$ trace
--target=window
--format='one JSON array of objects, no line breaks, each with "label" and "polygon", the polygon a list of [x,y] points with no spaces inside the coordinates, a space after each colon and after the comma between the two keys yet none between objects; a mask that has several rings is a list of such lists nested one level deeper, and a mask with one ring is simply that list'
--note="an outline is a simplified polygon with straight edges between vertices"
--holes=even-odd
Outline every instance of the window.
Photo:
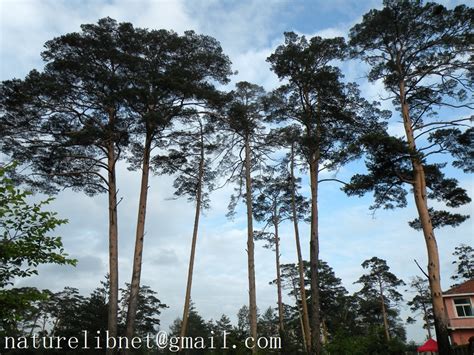
[{"label": "window", "polygon": [[469,298],[456,298],[455,300],[454,298],[454,303],[458,317],[469,317],[473,316],[472,308],[471,303]]}]

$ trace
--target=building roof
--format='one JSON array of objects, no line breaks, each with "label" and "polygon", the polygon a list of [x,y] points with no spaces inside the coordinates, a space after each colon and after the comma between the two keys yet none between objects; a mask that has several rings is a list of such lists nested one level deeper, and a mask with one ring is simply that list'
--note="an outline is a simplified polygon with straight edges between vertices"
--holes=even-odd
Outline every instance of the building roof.
[{"label": "building roof", "polygon": [[421,346],[417,348],[417,352],[437,352],[438,350],[438,345],[436,341],[430,338]]},{"label": "building roof", "polygon": [[467,294],[473,293],[474,295],[474,279],[472,279],[460,284],[455,286],[442,294],[446,295]]}]

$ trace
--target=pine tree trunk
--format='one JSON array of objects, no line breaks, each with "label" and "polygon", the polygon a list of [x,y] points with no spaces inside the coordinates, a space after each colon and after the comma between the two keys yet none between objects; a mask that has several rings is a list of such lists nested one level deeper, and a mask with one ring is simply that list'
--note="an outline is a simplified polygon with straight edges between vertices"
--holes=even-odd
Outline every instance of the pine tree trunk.
[{"label": "pine tree trunk", "polygon": [[[147,133],[143,154],[142,170],[141,187],[139,200],[137,224],[135,245],[133,266],[129,300],[128,307],[126,327],[126,338],[131,339],[134,335],[135,327],[135,323],[138,301],[142,263],[142,257],[144,241],[144,233],[146,212],[150,164],[151,136]],[[130,350],[126,350],[125,353],[129,354]]]},{"label": "pine tree trunk", "polygon": [[322,332],[322,343],[323,345],[327,344],[329,336],[329,335],[325,319],[324,318],[321,320]]},{"label": "pine tree trunk", "polygon": [[294,173],[294,148],[292,144],[291,149],[290,165],[291,183],[291,195],[292,211],[296,246],[298,262],[299,280],[299,287],[301,296],[302,310],[302,320],[304,329],[303,336],[304,334],[305,347],[308,352],[311,348],[311,331],[309,319],[309,315],[307,301],[305,285],[304,279],[305,279],[304,271],[304,267],[301,249],[301,245],[299,236],[298,219],[296,207],[296,195],[295,191],[296,185]]},{"label": "pine tree trunk", "polygon": [[188,276],[184,306],[182,322],[180,336],[182,338],[186,336],[190,305],[193,273],[196,245],[198,234],[199,221],[201,212],[202,194],[202,188],[204,172],[204,145],[202,127],[201,128],[200,157],[198,175],[198,179],[196,197],[196,204],[195,215],[191,248],[188,272]]},{"label": "pine tree trunk", "polygon": [[[251,335],[257,342],[257,316],[256,293],[255,271],[254,250],[253,221],[252,203],[251,180],[251,151],[248,136],[245,143],[245,169],[246,191],[247,219],[247,243],[248,265],[249,295],[249,318]],[[255,354],[257,350],[255,346],[251,352]]]},{"label": "pine tree trunk", "polygon": [[277,278],[278,307],[279,321],[279,332],[281,337],[284,332],[284,317],[282,297],[281,275],[280,264],[280,255],[278,225],[278,221],[274,221],[275,241],[276,268]]},{"label": "pine tree trunk", "polygon": [[387,341],[390,341],[390,337],[388,320],[384,297],[383,288],[381,281],[379,280],[380,300],[381,304],[381,308],[382,312],[383,320],[385,335]]},{"label": "pine tree trunk", "polygon": [[300,324],[303,340],[303,344],[305,352],[308,352],[307,344],[305,340],[306,339],[305,328],[303,322],[302,312],[301,312],[299,304],[298,296],[298,289],[295,282],[294,278],[290,275],[292,283],[295,300],[299,318],[300,320]]},{"label": "pine tree trunk", "polygon": [[311,158],[310,165],[311,204],[311,226],[310,249],[311,284],[311,301],[312,309],[311,332],[312,341],[311,354],[319,355],[321,351],[320,333],[320,325],[319,292],[318,281],[319,277],[318,273],[319,251],[318,218],[318,185],[319,161],[315,152]]},{"label": "pine tree trunk", "polygon": [[[318,283],[319,279],[319,270],[318,266],[319,260],[319,227],[318,204],[318,182],[320,154],[319,147],[321,135],[321,107],[320,96],[318,92],[317,112],[315,117],[311,117],[310,110],[306,109],[309,115],[309,122],[314,119],[316,120],[316,134],[315,141],[316,146],[311,153],[309,163],[310,177],[311,199],[310,253],[311,291],[311,304],[312,308],[311,331],[312,341],[311,354],[318,355],[321,353],[321,341],[320,306],[319,287]],[[309,103],[310,101],[305,92],[305,102]],[[308,137],[311,129],[308,126]]]},{"label": "pine tree trunk", "polygon": [[427,250],[428,258],[428,274],[433,306],[435,328],[439,351],[439,355],[450,355],[450,349],[448,327],[448,321],[442,296],[442,292],[440,276],[440,264],[437,244],[430,217],[427,202],[426,178],[423,165],[418,156],[409,110],[408,104],[405,98],[405,84],[403,80],[399,82],[401,107],[408,146],[411,153],[411,160],[414,173],[413,191],[415,203],[422,228]]},{"label": "pine tree trunk", "polygon": [[[117,337],[118,309],[118,294],[119,290],[118,267],[118,229],[117,206],[117,193],[115,167],[116,159],[114,145],[112,141],[108,147],[108,187],[109,221],[109,291],[108,314],[108,329],[110,337]],[[116,352],[112,349],[107,349],[107,354],[112,354]]]}]

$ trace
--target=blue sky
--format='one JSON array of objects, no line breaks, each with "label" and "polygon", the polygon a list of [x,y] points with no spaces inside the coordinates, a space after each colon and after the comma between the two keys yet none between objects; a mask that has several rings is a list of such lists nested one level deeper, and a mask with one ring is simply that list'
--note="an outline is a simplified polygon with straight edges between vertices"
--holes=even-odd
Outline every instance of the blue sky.
[{"label": "blue sky", "polygon": [[[381,1],[339,0],[224,1],[214,0],[183,1],[121,0],[112,1],[0,0],[0,76],[2,80],[25,76],[29,70],[42,67],[40,52],[45,41],[68,32],[78,31],[81,23],[94,23],[101,17],[109,16],[117,20],[130,22],[139,27],[172,29],[179,32],[190,29],[218,38],[238,73],[231,82],[245,80],[259,84],[270,90],[279,85],[265,60],[282,41],[284,31],[294,31],[308,36],[319,35],[324,37],[345,36],[349,28],[360,21],[364,13],[373,7],[381,7]],[[368,208],[372,197],[347,198],[334,183],[321,184],[320,209],[321,258],[330,264],[350,292],[357,291],[357,286],[352,284],[362,274],[361,261],[374,256],[386,259],[393,272],[408,282],[410,277],[421,274],[412,259],[426,265],[425,248],[422,234],[408,228],[407,221],[413,219],[415,210],[411,200],[406,210],[378,211],[373,217]],[[215,192],[212,196],[212,209],[203,216],[199,237],[192,296],[198,311],[207,319],[217,319],[224,312],[234,320],[238,309],[248,302],[245,246],[246,234],[244,215],[239,215],[233,222],[224,218],[232,186]],[[142,282],[157,291],[161,300],[171,307],[161,315],[164,330],[176,317],[181,316],[193,216],[193,205],[183,200],[168,200],[172,195],[172,177],[155,177],[151,180]],[[18,283],[59,290],[66,285],[77,287],[84,292],[89,292],[107,272],[107,221],[105,196],[91,197],[65,190],[58,197],[51,207],[71,222],[60,229],[67,252],[80,260],[77,268],[43,266],[40,275]],[[139,174],[130,172],[121,164],[118,184],[123,201],[119,207],[120,249],[120,283],[129,282],[130,277],[139,183]],[[473,244],[473,219],[458,228],[439,230],[437,235],[442,265],[442,284],[445,289],[451,284],[449,278],[454,270],[451,253],[459,243]],[[256,246],[257,301],[261,311],[276,304],[276,288],[267,284],[274,278],[274,257],[270,251]],[[381,83],[368,83],[364,78],[367,68],[358,61],[350,61],[341,66],[348,80],[357,80],[366,99],[373,100],[385,96]],[[286,224],[282,230],[282,263],[294,262],[296,258],[291,226]],[[425,335],[419,324],[407,327],[409,339],[421,341]],[[361,168],[361,164],[352,164],[338,171],[337,178],[346,179]],[[309,227],[301,224],[304,256],[308,257]],[[473,179],[459,174],[460,184],[472,193]],[[395,112],[390,126],[393,133],[402,132]],[[440,1],[450,8],[463,1]],[[462,207],[460,212],[473,213],[472,205]],[[384,107],[390,108],[390,102],[384,101]],[[404,306],[403,318],[409,313]]]}]

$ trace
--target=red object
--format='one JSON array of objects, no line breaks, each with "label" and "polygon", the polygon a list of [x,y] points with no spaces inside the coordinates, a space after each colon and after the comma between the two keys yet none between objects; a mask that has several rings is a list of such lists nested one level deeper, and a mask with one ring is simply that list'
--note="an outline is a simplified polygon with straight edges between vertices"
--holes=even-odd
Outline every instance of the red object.
[{"label": "red object", "polygon": [[436,341],[432,339],[428,339],[423,345],[417,348],[417,352],[437,352],[438,350],[438,346]]}]

